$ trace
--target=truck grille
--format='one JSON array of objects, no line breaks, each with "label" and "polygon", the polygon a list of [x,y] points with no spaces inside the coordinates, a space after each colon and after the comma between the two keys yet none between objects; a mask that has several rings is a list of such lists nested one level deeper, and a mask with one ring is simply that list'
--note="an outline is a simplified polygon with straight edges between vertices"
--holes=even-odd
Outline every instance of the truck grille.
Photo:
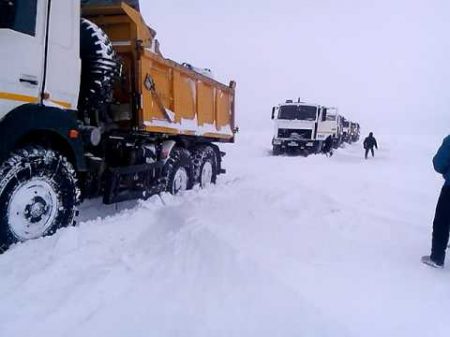
[{"label": "truck grille", "polygon": [[278,132],[278,138],[282,138],[303,139],[308,139],[308,140],[312,139],[312,130],[306,129],[279,129]]}]

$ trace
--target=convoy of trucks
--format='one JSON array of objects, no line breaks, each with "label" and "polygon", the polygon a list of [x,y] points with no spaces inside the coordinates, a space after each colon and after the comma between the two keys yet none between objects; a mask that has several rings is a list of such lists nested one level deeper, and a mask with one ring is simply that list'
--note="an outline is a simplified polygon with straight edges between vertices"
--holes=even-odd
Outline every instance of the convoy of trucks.
[{"label": "convoy of trucks", "polygon": [[344,141],[349,143],[354,142],[359,140],[360,134],[360,127],[359,123],[353,122],[348,120],[344,118],[343,123],[343,137]]},{"label": "convoy of trucks", "polygon": [[273,152],[274,155],[279,155],[283,153],[301,153],[305,155],[314,154],[322,152],[326,139],[331,136],[333,148],[339,148],[344,142],[349,143],[359,141],[360,127],[358,123],[350,122],[340,115],[336,107],[328,107],[316,104],[304,103],[299,99],[295,102],[292,100],[287,100],[272,109],[272,118],[274,121],[274,135],[272,140]]},{"label": "convoy of trucks", "polygon": [[139,11],[139,1],[65,0],[0,0],[0,45],[9,47],[0,49],[0,130],[0,247],[5,248],[13,243],[36,238],[54,233],[58,228],[74,224],[78,212],[77,207],[81,199],[102,197],[104,203],[109,204],[131,199],[144,198],[163,191],[175,193],[192,188],[195,183],[203,187],[215,182],[218,175],[224,173],[220,143],[233,143],[235,136],[235,81],[226,85],[214,80],[207,70],[203,72],[192,66],[179,64],[162,56],[155,36],[156,32],[145,23]]}]

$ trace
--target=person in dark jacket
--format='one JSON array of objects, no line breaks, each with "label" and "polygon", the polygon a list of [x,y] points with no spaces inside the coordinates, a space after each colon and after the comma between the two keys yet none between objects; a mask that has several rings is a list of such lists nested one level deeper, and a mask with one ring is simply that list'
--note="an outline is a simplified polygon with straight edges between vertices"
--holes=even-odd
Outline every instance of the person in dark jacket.
[{"label": "person in dark jacket", "polygon": [[333,155],[332,147],[333,145],[333,139],[331,135],[330,135],[325,139],[324,144],[322,150],[323,153],[330,157]]},{"label": "person in dark jacket", "polygon": [[365,151],[365,159],[368,159],[369,150],[372,154],[372,157],[374,157],[374,146],[377,150],[378,149],[378,145],[376,140],[373,136],[373,132],[370,132],[368,137],[366,137],[363,144]]},{"label": "person in dark jacket", "polygon": [[443,143],[434,157],[433,162],[434,169],[443,176],[445,182],[440,194],[437,205],[433,224],[432,241],[431,255],[422,257],[422,262],[436,268],[443,268],[449,238],[450,222],[450,135],[444,139]]}]

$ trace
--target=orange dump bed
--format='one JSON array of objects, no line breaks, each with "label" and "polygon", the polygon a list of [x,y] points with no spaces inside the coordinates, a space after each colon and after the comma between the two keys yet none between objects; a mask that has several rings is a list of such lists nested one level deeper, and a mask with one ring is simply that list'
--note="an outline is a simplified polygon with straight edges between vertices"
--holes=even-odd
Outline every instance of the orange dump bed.
[{"label": "orange dump bed", "polygon": [[86,6],[82,8],[83,17],[90,19],[98,25],[107,33],[120,57],[123,66],[122,79],[116,91],[115,96],[117,103],[113,106],[118,124],[125,128],[135,126],[144,131],[174,135],[180,135],[199,136],[223,142],[233,142],[235,127],[234,116],[235,84],[225,85],[166,58],[161,55],[158,42],[155,38],[156,32],[146,25],[140,13],[124,3],[118,5]]}]

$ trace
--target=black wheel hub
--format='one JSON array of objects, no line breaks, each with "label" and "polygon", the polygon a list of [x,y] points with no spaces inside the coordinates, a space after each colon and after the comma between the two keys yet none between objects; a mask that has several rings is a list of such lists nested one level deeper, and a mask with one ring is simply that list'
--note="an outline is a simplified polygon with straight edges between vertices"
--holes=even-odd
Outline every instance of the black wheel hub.
[{"label": "black wheel hub", "polygon": [[46,202],[42,197],[38,196],[33,198],[32,202],[25,207],[25,215],[26,219],[30,221],[32,223],[36,223],[42,220],[43,216],[47,214],[48,210],[48,206]]}]

